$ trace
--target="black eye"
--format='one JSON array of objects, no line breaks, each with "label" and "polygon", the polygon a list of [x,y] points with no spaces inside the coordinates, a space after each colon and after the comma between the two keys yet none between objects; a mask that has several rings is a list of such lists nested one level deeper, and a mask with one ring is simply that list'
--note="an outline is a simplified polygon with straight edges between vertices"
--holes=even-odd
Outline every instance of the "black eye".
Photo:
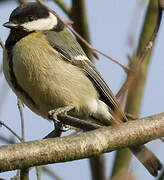
[{"label": "black eye", "polygon": [[35,18],[32,16],[28,16],[28,21],[33,21]]}]

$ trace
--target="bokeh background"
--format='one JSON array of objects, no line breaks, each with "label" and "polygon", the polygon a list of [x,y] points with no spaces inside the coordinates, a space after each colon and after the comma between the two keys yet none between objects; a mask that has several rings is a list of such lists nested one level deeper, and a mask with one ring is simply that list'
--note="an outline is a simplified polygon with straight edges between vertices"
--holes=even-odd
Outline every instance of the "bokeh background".
[{"label": "bokeh background", "polygon": [[[147,5],[148,0],[126,0],[122,1],[118,0],[110,0],[94,1],[86,0],[87,13],[88,17],[91,40],[93,46],[102,51],[119,60],[120,62],[128,65],[128,55],[133,55],[135,52]],[[164,111],[164,84],[163,80],[164,74],[164,25],[162,23],[153,52],[149,69],[141,110],[141,117],[156,114]],[[21,129],[19,112],[17,106],[17,99],[14,93],[9,88],[2,73],[0,75],[0,120],[3,121],[19,134],[21,134]],[[85,159],[76,161],[50,165],[51,169],[64,180],[89,180],[90,178],[89,160]],[[50,122],[36,115],[26,107],[23,108],[25,123],[25,140],[28,141],[41,139],[53,129],[53,123]],[[114,93],[115,95],[124,81],[126,76],[125,72],[120,67],[109,60],[99,55],[99,60],[95,60],[95,64]],[[0,38],[4,43],[10,31],[1,25],[7,21],[12,10],[18,6],[18,1],[11,0],[0,2]],[[136,177],[136,179],[147,179],[151,180],[154,179],[133,156],[130,168]],[[150,143],[147,145],[155,152],[162,162],[164,162],[164,145],[158,140]],[[58,6],[53,2],[45,1],[47,5],[53,9],[64,19],[69,19]],[[105,154],[107,162],[107,175],[110,175],[114,152]],[[11,139],[11,133],[3,127],[0,127],[0,136],[4,136]],[[9,179],[14,176],[16,172],[7,172],[0,174],[0,178],[4,178]],[[30,173],[31,179],[36,179],[35,171],[33,168]],[[51,180],[50,176],[42,173],[42,179]],[[0,49],[0,66],[2,63],[2,49]],[[63,0],[66,4],[70,5],[70,0]],[[133,42],[129,43],[129,38],[133,37]],[[0,145],[4,145],[6,143],[0,140]]]}]

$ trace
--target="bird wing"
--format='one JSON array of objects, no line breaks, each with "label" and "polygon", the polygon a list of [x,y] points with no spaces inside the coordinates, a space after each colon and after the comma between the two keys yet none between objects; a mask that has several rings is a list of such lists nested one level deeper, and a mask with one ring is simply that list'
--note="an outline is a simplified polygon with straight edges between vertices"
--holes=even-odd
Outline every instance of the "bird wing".
[{"label": "bird wing", "polygon": [[97,70],[94,64],[89,60],[79,44],[66,29],[60,32],[50,31],[46,31],[44,32],[48,41],[53,48],[59,53],[62,58],[70,62],[71,64],[76,66],[84,70],[88,76],[92,81],[97,89],[102,99],[109,107],[112,114],[113,116],[115,111],[116,112],[119,118],[126,121],[126,117],[124,113],[122,111],[118,102],[116,98],[104,80],[101,75]]}]

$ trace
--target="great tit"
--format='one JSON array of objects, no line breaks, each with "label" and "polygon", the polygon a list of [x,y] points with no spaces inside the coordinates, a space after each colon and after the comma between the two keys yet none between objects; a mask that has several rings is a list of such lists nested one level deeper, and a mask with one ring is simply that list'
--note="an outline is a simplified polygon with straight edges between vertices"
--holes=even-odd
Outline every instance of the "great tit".
[{"label": "great tit", "polygon": [[[104,80],[92,62],[88,58],[78,43],[67,29],[61,20],[39,3],[32,2],[30,3],[24,3],[15,9],[11,14],[8,22],[4,24],[4,26],[11,29],[9,36],[6,41],[3,56],[3,66],[4,74],[8,83],[17,96],[21,99],[24,104],[28,106],[31,110],[44,118],[48,119],[48,112],[51,110],[60,108],[67,109],[70,107],[69,115],[79,118],[86,119],[92,119],[96,122],[104,126],[109,125],[112,123],[119,123],[127,120],[125,114],[123,113],[117,100]],[[131,148],[131,150],[152,175],[156,176],[160,168],[161,170],[161,163],[151,151],[144,146],[138,146],[140,147]],[[120,121],[115,116],[116,112],[119,116]]]}]

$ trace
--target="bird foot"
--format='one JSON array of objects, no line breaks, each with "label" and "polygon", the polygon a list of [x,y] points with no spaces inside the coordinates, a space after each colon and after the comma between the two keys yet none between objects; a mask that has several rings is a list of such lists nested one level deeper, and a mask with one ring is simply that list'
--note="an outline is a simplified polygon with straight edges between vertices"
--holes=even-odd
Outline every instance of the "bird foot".
[{"label": "bird foot", "polygon": [[73,106],[64,106],[66,107],[62,107],[52,110],[49,111],[48,114],[49,119],[52,119],[54,121],[55,127],[59,129],[63,132],[64,130],[64,132],[69,130],[70,128],[70,126],[65,124],[61,124],[60,120],[58,120],[58,116],[60,115],[64,115],[67,116],[67,112],[68,112],[74,108]]}]

